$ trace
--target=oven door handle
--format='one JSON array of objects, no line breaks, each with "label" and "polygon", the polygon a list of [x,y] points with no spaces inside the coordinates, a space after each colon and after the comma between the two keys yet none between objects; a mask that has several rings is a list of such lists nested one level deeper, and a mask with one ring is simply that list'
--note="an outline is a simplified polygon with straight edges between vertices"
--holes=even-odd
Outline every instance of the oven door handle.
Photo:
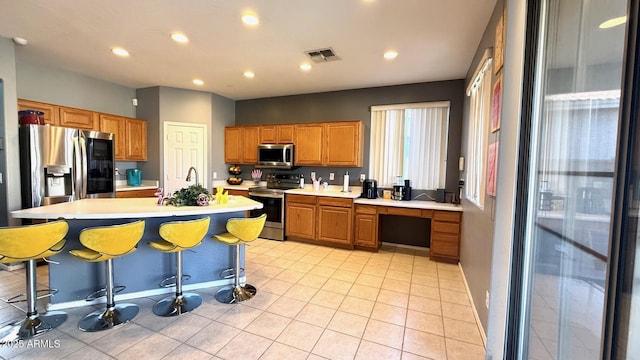
[{"label": "oven door handle", "polygon": [[284,197],[284,195],[276,194],[258,193],[254,192],[249,192],[249,196],[259,197],[268,198],[283,199]]}]

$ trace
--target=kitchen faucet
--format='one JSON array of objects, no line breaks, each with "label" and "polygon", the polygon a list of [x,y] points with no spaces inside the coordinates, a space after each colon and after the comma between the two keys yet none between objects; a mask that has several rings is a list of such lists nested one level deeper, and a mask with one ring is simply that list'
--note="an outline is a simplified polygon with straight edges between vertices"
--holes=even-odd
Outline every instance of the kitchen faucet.
[{"label": "kitchen faucet", "polygon": [[191,181],[191,171],[195,172],[195,183],[197,186],[199,182],[198,179],[198,173],[195,167],[191,166],[188,170],[188,172],[187,176],[185,180],[187,181]]}]

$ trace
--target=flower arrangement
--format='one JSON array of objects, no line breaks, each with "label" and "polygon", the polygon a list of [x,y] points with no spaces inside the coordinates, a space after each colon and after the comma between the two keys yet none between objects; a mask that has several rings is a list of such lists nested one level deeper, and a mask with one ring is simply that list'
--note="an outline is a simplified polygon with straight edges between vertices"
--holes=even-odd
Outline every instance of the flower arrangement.
[{"label": "flower arrangement", "polygon": [[210,193],[202,186],[198,184],[194,184],[184,188],[182,188],[174,192],[172,196],[168,199],[168,205],[179,206],[207,206],[208,204]]}]

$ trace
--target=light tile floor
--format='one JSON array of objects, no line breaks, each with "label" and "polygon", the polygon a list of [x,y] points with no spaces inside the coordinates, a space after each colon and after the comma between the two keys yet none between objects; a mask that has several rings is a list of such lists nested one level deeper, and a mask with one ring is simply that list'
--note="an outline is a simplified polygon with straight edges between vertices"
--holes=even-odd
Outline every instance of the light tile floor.
[{"label": "light tile floor", "polygon": [[[247,279],[259,289],[256,297],[238,305],[219,304],[214,298],[215,288],[197,291],[203,298],[203,304],[193,312],[174,318],[160,318],[151,313],[151,307],[161,296],[134,300],[140,307],[140,313],[132,322],[112,330],[96,333],[83,333],[76,328],[77,321],[94,307],[67,309],[68,320],[55,330],[36,338],[39,342],[25,343],[23,347],[0,347],[0,358],[9,359],[224,359],[232,360],[271,359],[484,359],[485,351],[458,266],[429,261],[427,251],[387,246],[377,253],[342,250],[287,241],[257,240],[247,248]],[[0,271],[0,297],[4,298],[24,291],[24,271]],[[0,305],[0,322],[4,323],[22,314],[2,301]],[[39,266],[39,282],[46,287],[47,267]]]}]

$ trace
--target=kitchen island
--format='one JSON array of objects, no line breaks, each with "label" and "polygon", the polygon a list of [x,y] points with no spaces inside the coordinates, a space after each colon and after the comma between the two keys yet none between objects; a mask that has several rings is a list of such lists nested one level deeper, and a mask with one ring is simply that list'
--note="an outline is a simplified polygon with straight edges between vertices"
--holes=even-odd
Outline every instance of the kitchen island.
[{"label": "kitchen island", "polygon": [[[146,243],[159,239],[158,230],[161,224],[169,221],[190,220],[208,216],[211,220],[208,232],[200,245],[184,253],[184,273],[190,275],[190,279],[185,281],[184,290],[227,285],[231,280],[219,278],[220,270],[232,267],[234,257],[233,248],[209,239],[213,235],[226,232],[226,223],[229,218],[245,217],[245,211],[262,208],[262,204],[241,196],[230,196],[228,204],[211,204],[207,206],[157,206],[155,198],[123,198],[87,199],[28,209],[14,211],[10,214],[15,218],[32,219],[52,219],[65,218],[69,224],[69,231],[66,237],[67,241],[64,250],[49,260],[57,262],[49,266],[49,288],[58,289],[58,293],[51,297],[49,306],[50,310],[87,305],[86,296],[104,286],[104,265],[100,263],[88,263],[77,259],[69,254],[69,250],[83,248],[78,239],[80,231],[85,228],[126,223],[141,219],[145,220],[145,230],[136,252],[114,260],[115,286],[127,286],[116,297],[117,301],[172,292],[173,288],[160,288],[159,284],[161,280],[174,274],[175,270],[175,256],[151,249]],[[104,302],[104,298],[99,298],[91,303]]]}]

